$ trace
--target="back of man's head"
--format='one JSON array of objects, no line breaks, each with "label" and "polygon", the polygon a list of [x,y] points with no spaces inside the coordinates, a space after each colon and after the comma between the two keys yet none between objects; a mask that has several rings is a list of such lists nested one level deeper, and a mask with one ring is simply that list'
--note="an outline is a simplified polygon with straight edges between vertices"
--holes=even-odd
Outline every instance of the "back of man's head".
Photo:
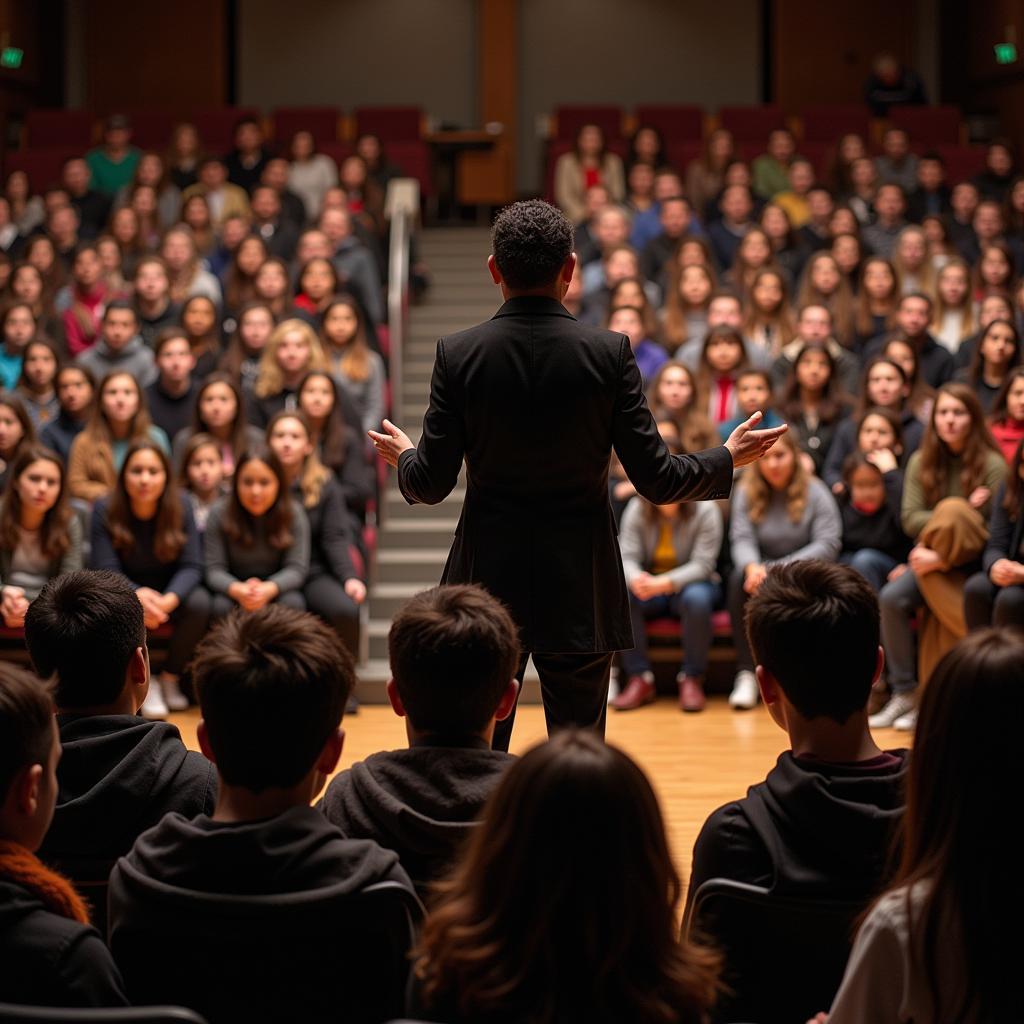
[{"label": "back of man's head", "polygon": [[750,644],[758,665],[775,679],[791,705],[805,719],[825,717],[841,724],[866,707],[877,669],[880,630],[878,601],[874,593],[862,576],[849,567],[814,559],[771,568],[761,588],[747,604],[746,627]]},{"label": "back of man's head", "polygon": [[514,290],[527,290],[545,287],[554,283],[572,252],[573,230],[571,223],[559,209],[541,200],[529,200],[511,204],[500,211],[495,220],[492,231],[492,252],[498,268],[507,286]]},{"label": "back of man's head", "polygon": [[26,671],[8,663],[0,662],[0,806],[4,803],[12,784],[22,770],[33,765],[46,765],[52,744],[54,723],[52,698],[49,685]]},{"label": "back of man's head", "polygon": [[434,587],[415,596],[399,611],[391,626],[388,639],[391,672],[410,723],[417,732],[439,735],[468,736],[480,733],[489,725],[515,674],[520,656],[517,630],[506,608],[481,587],[468,585]]},{"label": "back of man's head", "polygon": [[274,603],[252,613],[238,611],[221,621],[200,643],[192,666],[193,678],[207,737],[220,776],[227,784],[260,793],[269,788],[293,788],[312,770],[327,741],[340,725],[344,707],[356,681],[353,660],[332,629],[315,616]]},{"label": "back of man's head", "polygon": [[50,580],[31,604],[25,618],[25,638],[31,660],[37,672],[43,677],[56,676],[56,706],[66,710],[101,707],[115,702],[125,687],[128,666],[137,649],[146,647],[146,635],[142,607],[130,582],[122,575],[107,571],[83,571],[62,575]]}]

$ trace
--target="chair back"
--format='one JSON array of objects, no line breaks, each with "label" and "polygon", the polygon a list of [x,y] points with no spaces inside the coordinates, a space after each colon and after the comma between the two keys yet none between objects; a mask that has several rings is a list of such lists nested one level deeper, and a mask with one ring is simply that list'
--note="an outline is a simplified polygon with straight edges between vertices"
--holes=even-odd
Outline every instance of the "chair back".
[{"label": "chair back", "polygon": [[173,1006],[159,1006],[112,1008],[73,1008],[24,1006],[12,1004],[0,1003],[0,1024],[208,1024],[202,1017],[189,1009]]},{"label": "chair back", "polygon": [[212,1024],[257,1024],[293,1020],[358,1024],[387,1020],[402,1014],[409,971],[409,956],[423,909],[415,895],[395,881],[380,882],[354,894],[341,885],[316,890],[267,896],[223,895],[180,890],[137,875],[132,866],[120,861],[117,885],[129,894],[145,886],[145,900],[128,899],[129,907],[143,907],[139,912],[111,907],[110,947],[125,980],[128,996],[135,1003],[179,1002],[202,1014]]},{"label": "chair back", "polygon": [[686,926],[691,938],[702,938],[718,947],[724,954],[725,970],[723,980],[731,992],[721,998],[712,1017],[715,1022],[756,1021],[760,1024],[789,1024],[810,1019],[819,1011],[828,1011],[842,979],[851,946],[855,921],[865,904],[778,896],[765,888],[718,877],[704,882],[695,894]]}]

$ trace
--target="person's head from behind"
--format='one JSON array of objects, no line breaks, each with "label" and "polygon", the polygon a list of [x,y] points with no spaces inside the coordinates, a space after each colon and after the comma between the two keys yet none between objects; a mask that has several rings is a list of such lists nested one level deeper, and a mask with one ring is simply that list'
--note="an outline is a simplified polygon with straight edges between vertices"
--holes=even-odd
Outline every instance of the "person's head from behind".
[{"label": "person's head from behind", "polygon": [[0,663],[0,839],[10,840],[33,852],[40,846],[51,822],[58,792],[56,769],[61,750],[50,687],[29,672],[8,663]]},{"label": "person's head from behind", "polygon": [[855,569],[819,560],[807,560],[770,568],[766,580],[747,604],[745,627],[757,663],[756,676],[766,705],[777,724],[791,733],[795,725],[821,719],[844,726],[856,713],[864,717],[872,685],[879,676],[885,659],[880,648],[880,618],[877,598],[866,580]]},{"label": "person's head from behind", "polygon": [[500,211],[495,220],[492,232],[492,253],[487,262],[493,281],[509,293],[528,293],[551,294],[560,299],[572,276],[575,262],[572,225],[560,210],[542,200],[530,200],[511,204]]},{"label": "person's head from behind", "polygon": [[339,759],[343,743],[342,714],[355,682],[354,662],[335,632],[317,617],[273,603],[253,613],[235,612],[217,624],[198,646],[192,668],[194,684],[202,715],[197,734],[203,752],[217,767],[221,785],[258,795],[283,794],[286,803],[307,804],[316,796]]},{"label": "person's head from behind", "polygon": [[[1024,714],[1024,689],[1021,685],[1021,667],[1024,663],[1024,634],[1011,629],[983,629],[959,641],[936,666],[921,698],[908,779],[901,865],[892,886],[926,885],[923,905],[915,909],[918,956],[937,1006],[950,1006],[950,1020],[1012,1020],[1019,997],[1012,950],[1019,919],[1019,861],[1011,847],[993,835],[992,825],[1020,792],[1019,724]],[[940,950],[951,923],[957,935],[969,937],[957,945],[966,984],[958,990],[939,970]]]},{"label": "person's head from behind", "polygon": [[149,687],[150,667],[142,607],[129,580],[119,573],[82,570],[51,578],[30,606],[25,618],[25,642],[35,670],[42,678],[54,677],[56,704],[60,710],[84,714],[135,714],[143,703]]},{"label": "person's head from behind", "polygon": [[480,587],[469,585],[439,586],[420,593],[405,604],[392,622],[388,638],[391,678],[386,691],[396,713],[406,718],[409,737],[428,735],[453,738],[483,736],[490,742],[495,722],[507,718],[515,704],[519,684],[514,679],[520,656],[517,630],[505,606]]},{"label": "person's head from behind", "polygon": [[508,769],[484,810],[482,824],[474,833],[423,930],[416,969],[427,1004],[456,997],[465,1016],[482,1017],[497,1009],[508,1010],[510,998],[524,1019],[585,1019],[592,1016],[646,1023],[663,1019],[697,1021],[714,999],[717,958],[704,949],[679,941],[675,914],[682,886],[671,856],[658,801],[646,776],[630,758],[588,731],[566,730],[532,749]]}]

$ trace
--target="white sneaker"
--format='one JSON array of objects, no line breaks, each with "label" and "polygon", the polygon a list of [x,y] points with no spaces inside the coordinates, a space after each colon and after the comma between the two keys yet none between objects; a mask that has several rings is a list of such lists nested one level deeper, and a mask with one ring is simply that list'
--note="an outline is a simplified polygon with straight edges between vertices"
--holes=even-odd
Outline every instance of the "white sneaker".
[{"label": "white sneaker", "polygon": [[894,727],[898,719],[910,713],[915,712],[916,703],[913,692],[902,692],[894,694],[883,708],[875,714],[869,717],[868,724],[873,729]]},{"label": "white sneaker", "polygon": [[160,682],[151,678],[148,692],[140,711],[143,717],[150,720],[165,720],[169,712],[167,704],[165,703]]},{"label": "white sneaker", "polygon": [[741,670],[736,675],[733,689],[729,698],[729,704],[735,709],[749,710],[757,706],[759,699],[759,691],[755,675],[751,670]]},{"label": "white sneaker", "polygon": [[913,731],[916,725],[918,711],[914,707],[913,709],[897,718],[893,725],[894,729],[902,731]]},{"label": "white sneaker", "polygon": [[187,710],[189,706],[188,698],[181,691],[178,680],[166,677],[161,677],[160,686],[165,704],[170,711],[178,712]]}]

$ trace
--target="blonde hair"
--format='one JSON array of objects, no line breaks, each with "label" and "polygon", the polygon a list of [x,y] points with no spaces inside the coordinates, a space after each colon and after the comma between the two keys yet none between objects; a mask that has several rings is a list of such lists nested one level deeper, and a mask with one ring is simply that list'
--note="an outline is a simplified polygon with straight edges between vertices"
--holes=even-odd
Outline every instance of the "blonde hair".
[{"label": "blonde hair", "polygon": [[[775,444],[788,448],[791,452],[794,460],[794,470],[792,478],[785,491],[787,514],[790,521],[797,524],[801,519],[807,506],[809,483],[809,477],[800,457],[800,450],[791,432],[786,432]],[[762,521],[772,498],[772,489],[763,476],[760,462],[756,462],[742,477],[741,484],[747,499],[748,507],[747,515],[750,522],[757,524]]]},{"label": "blonde hair", "polygon": [[286,335],[297,332],[303,336],[307,343],[310,355],[303,372],[316,369],[329,372],[329,363],[319,339],[313,329],[306,321],[296,318],[292,318],[281,322],[273,331],[265,346],[259,362],[254,392],[257,398],[264,398],[278,393],[284,388],[283,375],[277,360],[277,351]]},{"label": "blonde hair", "polygon": [[[923,292],[934,298],[936,280],[930,242],[922,227],[912,223],[901,230],[897,236],[891,254],[891,262],[896,273],[898,288],[901,294],[907,294],[908,291]],[[917,284],[912,288],[906,288],[906,278],[909,272],[905,266],[900,251],[900,245],[904,238],[913,234],[919,235],[923,244],[924,252],[924,259],[921,267],[917,273]]]},{"label": "blonde hair", "polygon": [[[933,320],[930,328],[933,333],[941,330],[946,313],[959,311],[961,315],[960,339],[964,339],[975,331],[975,317],[970,267],[962,258],[954,256],[949,258],[935,276],[934,287]],[[944,275],[953,269],[963,272],[965,283],[964,297],[959,307],[947,306],[939,286]]]},{"label": "blonde hair", "polygon": [[312,447],[311,453],[305,457],[298,482],[302,495],[303,506],[308,509],[313,508],[320,502],[323,489],[333,472],[321,462],[314,443],[313,431],[306,415],[301,410],[285,410],[276,414],[267,426],[266,437],[268,446],[275,426],[286,419],[293,419],[301,424]]}]

